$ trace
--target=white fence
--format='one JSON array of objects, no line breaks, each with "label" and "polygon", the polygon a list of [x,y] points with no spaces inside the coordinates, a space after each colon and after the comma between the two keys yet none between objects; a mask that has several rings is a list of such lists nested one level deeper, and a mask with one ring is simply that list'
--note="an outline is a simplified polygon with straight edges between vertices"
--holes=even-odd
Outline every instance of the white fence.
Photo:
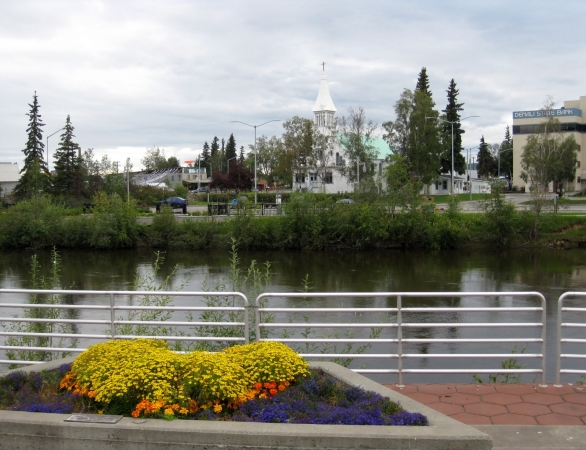
[{"label": "white fence", "polygon": [[[584,352],[584,344],[586,344],[586,339],[572,336],[576,335],[581,336],[586,328],[586,307],[564,306],[564,303],[586,297],[586,292],[568,292],[561,295],[558,301],[557,326],[556,385],[561,385],[561,374],[578,374],[582,376],[586,375],[586,370],[571,368],[562,369],[562,360],[569,360],[578,361],[586,359],[586,352]],[[577,346],[574,346],[576,351],[582,350],[582,353],[562,353],[565,344],[581,344]],[[569,313],[573,313],[570,315],[575,322],[563,322],[563,318]],[[569,337],[564,337],[563,330],[567,329]]]},{"label": "white fence", "polygon": [[[335,293],[271,293],[261,294],[256,300],[256,340],[265,340],[262,330],[302,330],[291,337],[271,337],[270,339],[298,346],[297,350],[306,358],[328,358],[332,359],[367,358],[397,361],[396,367],[387,366],[381,369],[352,369],[361,373],[386,373],[398,375],[398,384],[403,385],[403,374],[461,373],[476,374],[540,374],[541,384],[545,384],[546,320],[545,296],[537,292],[421,292]],[[505,344],[521,345],[538,344],[538,353],[516,353],[515,358],[538,360],[538,368],[504,368],[500,367],[480,369],[472,367],[448,369],[438,369],[404,368],[404,360],[428,358],[451,359],[465,359],[472,362],[477,358],[510,359],[512,353],[493,353],[489,352],[475,353],[405,353],[403,347],[407,344],[436,344],[440,343],[464,346],[470,344]],[[513,307],[403,307],[403,300],[415,298],[467,298],[484,299],[497,297],[511,299],[522,298],[534,298],[539,305],[531,307]],[[436,315],[455,313],[497,313],[509,314],[532,312],[538,314],[539,320],[534,322],[499,321],[495,322],[451,322],[441,321],[409,322],[409,316],[418,313],[429,313]],[[352,299],[384,299],[396,302],[394,307],[363,307],[359,308],[345,307],[323,308],[311,306],[296,308],[270,307],[269,302],[286,298],[293,299],[309,298],[313,300],[321,298]],[[493,330],[497,335],[487,338],[449,338],[405,337],[406,330],[418,330],[432,328],[448,328],[452,329],[467,328]],[[307,348],[315,348],[315,344],[346,344],[348,348],[355,345],[392,344],[395,351],[389,351],[390,345],[386,345],[387,352],[355,354],[335,351],[324,353],[304,353],[298,345],[303,345]],[[393,337],[380,338],[366,337],[340,337],[336,331],[350,329],[397,330]],[[363,323],[358,321],[344,322],[335,319],[343,314],[386,314],[390,321]],[[536,336],[520,338],[498,337],[506,329],[513,329],[516,333],[520,328],[536,329]],[[263,319],[263,314],[275,315],[279,314],[286,320],[269,323]],[[323,329],[327,332],[316,338],[310,331],[316,329]],[[320,322],[309,320],[320,312],[325,320]],[[304,320],[294,321],[296,317]]]},{"label": "white fence", "polygon": [[[362,365],[351,370],[369,374],[395,374],[401,386],[406,374],[499,374],[512,375],[535,374],[543,385],[546,378],[546,299],[538,292],[410,292],[266,293],[259,296],[252,305],[241,292],[196,292],[0,289],[0,364],[39,364],[31,358],[15,359],[14,355],[41,351],[44,355],[58,353],[79,353],[93,343],[110,339],[161,338],[173,343],[230,345],[234,343],[246,343],[251,339],[280,341],[292,346],[308,359],[328,359]],[[586,292],[567,292],[558,299],[556,350],[556,385],[560,384],[562,374],[586,375],[581,363],[586,357],[584,331],[586,327],[586,308],[581,305]],[[139,299],[169,297],[180,305],[141,306]],[[409,362],[441,360],[451,362],[448,368],[410,367]],[[503,367],[502,362],[513,358],[533,365],[527,369],[521,364],[512,368]],[[510,345],[530,349],[512,354],[503,349]],[[335,307],[321,307],[325,299],[338,299]],[[449,346],[450,352],[429,352],[429,348],[437,348]],[[445,303],[441,306],[419,306],[431,301],[437,303],[439,298]],[[564,361],[574,361],[579,367],[561,367]],[[298,307],[290,307],[291,302],[306,302]],[[214,303],[209,307],[211,298],[222,299]],[[60,298],[56,303],[49,303],[50,298]],[[465,350],[469,345],[476,349],[471,352]],[[12,358],[1,356],[11,351]],[[59,311],[57,317],[47,313]],[[432,335],[440,329],[442,336]],[[563,353],[567,345],[571,350]]]}]

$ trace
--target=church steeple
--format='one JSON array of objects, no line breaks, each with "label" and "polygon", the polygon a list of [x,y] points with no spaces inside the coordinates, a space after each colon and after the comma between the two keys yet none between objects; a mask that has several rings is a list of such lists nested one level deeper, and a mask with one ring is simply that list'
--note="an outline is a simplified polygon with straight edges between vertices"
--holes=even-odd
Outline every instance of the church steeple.
[{"label": "church steeple", "polygon": [[335,121],[334,117],[337,110],[333,102],[330,94],[326,75],[323,73],[316,102],[312,110],[315,116],[314,120],[316,125],[322,127],[329,127],[334,125]]}]

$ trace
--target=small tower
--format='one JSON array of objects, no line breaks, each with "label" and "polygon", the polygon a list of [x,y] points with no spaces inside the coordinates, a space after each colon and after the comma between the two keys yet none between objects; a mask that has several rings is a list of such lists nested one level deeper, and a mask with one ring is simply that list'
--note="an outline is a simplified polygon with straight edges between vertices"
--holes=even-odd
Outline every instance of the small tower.
[{"label": "small tower", "polygon": [[326,76],[324,72],[321,79],[318,95],[314,106],[312,110],[315,116],[314,119],[315,124],[324,132],[335,125],[335,114],[337,110],[333,102],[330,94]]}]

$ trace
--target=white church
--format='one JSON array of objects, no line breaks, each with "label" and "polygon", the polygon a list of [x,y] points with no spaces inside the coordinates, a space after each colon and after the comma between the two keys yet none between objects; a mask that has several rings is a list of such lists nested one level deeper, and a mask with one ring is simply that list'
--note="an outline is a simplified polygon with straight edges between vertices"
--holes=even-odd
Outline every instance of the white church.
[{"label": "white church", "polygon": [[[328,158],[324,168],[311,167],[311,164],[304,170],[294,174],[293,190],[305,192],[324,193],[338,193],[353,192],[358,189],[357,183],[351,182],[339,170],[347,164],[347,158],[344,151],[335,139],[332,154]],[[314,123],[323,135],[331,135],[336,126],[336,114],[337,110],[331,97],[326,76],[323,72],[317,98],[312,111],[314,115]],[[383,170],[388,164],[385,159],[391,152],[387,143],[380,137],[375,137],[372,143],[378,151],[378,157],[374,161],[376,176],[381,175]]]},{"label": "white church", "polygon": [[[321,193],[338,193],[353,192],[358,189],[358,183],[351,182],[339,170],[347,164],[347,158],[344,151],[335,139],[331,156],[327,162],[325,169],[309,166],[304,170],[294,174],[293,187],[294,191]],[[330,94],[327,78],[324,72],[321,79],[318,95],[312,111],[314,115],[314,123],[323,135],[331,135],[336,125],[336,114],[337,110]],[[474,193],[484,193],[490,190],[490,185],[487,181],[478,179],[472,161],[467,161],[469,170],[467,174],[454,174],[454,193],[467,193],[471,187]],[[375,166],[375,180],[379,177],[383,177],[383,171],[388,165],[386,159],[392,152],[387,142],[381,137],[374,137],[371,143],[378,152],[377,158],[372,162]],[[427,191],[430,195],[450,194],[451,174],[442,174],[429,185],[428,189],[422,189],[422,194]],[[380,181],[382,187],[385,183]]]}]

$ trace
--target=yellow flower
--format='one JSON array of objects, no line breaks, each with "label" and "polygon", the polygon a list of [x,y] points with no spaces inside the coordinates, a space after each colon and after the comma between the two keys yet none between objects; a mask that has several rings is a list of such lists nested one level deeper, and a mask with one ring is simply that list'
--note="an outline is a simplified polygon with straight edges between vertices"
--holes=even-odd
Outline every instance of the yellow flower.
[{"label": "yellow flower", "polygon": [[166,415],[170,415],[173,416],[174,414],[174,413],[173,409],[169,407],[164,410],[164,414]]},{"label": "yellow flower", "polygon": [[219,405],[215,405],[213,409],[215,413],[220,413],[222,410],[222,406],[218,404]]}]

